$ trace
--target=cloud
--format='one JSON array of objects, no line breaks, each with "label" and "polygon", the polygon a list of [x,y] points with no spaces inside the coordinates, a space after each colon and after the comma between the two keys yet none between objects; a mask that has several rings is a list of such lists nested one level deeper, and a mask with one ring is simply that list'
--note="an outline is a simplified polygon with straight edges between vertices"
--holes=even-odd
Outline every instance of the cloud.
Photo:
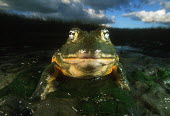
[{"label": "cloud", "polygon": [[3,6],[7,7],[10,6],[6,3],[2,1],[0,1],[0,7],[4,7]]},{"label": "cloud", "polygon": [[147,4],[151,5],[162,2],[165,2],[167,0],[141,0],[142,5],[143,4]]},{"label": "cloud", "polygon": [[88,6],[92,7],[92,8],[101,10],[105,10],[110,8],[111,9],[121,9],[123,7],[128,7],[129,6],[129,2],[131,1],[125,0],[81,0],[82,2],[83,3]]},{"label": "cloud", "polygon": [[170,2],[161,2],[160,4],[164,9],[169,10],[170,10]]},{"label": "cloud", "polygon": [[[105,15],[103,11],[99,11],[97,14],[96,11],[93,9],[81,9],[81,12],[80,10],[78,11],[74,9],[70,9],[66,8],[68,9],[63,12],[65,13],[61,12],[51,13],[46,14],[40,13],[33,13],[34,15],[34,17],[42,17],[55,18],[67,21],[80,21],[84,23],[94,23],[101,24],[114,23],[114,18],[109,18],[109,17]],[[70,13],[73,12],[75,13]]]},{"label": "cloud", "polygon": [[56,12],[56,9],[54,5],[53,6],[53,2],[55,4],[57,4],[57,0],[24,0],[26,1],[20,0],[0,0],[2,2],[6,4],[8,4],[8,7],[7,5],[6,9],[15,10],[26,11],[41,12],[45,13],[52,12]]},{"label": "cloud", "polygon": [[[24,14],[29,16],[27,17],[40,17],[44,19],[50,18],[54,18],[63,20],[68,21],[81,21],[85,23],[89,23],[93,22],[100,24],[104,24],[113,23],[115,22],[115,18],[110,16],[110,17],[106,15],[106,10],[115,9],[113,10],[118,10],[122,9],[131,11],[130,10],[130,8],[140,8],[140,5],[145,4],[151,4],[160,3],[161,6],[165,9],[169,9],[170,7],[170,3],[165,0],[0,0],[0,9],[9,10],[9,11],[13,10],[17,13],[18,11],[18,14]],[[159,11],[153,12],[140,11],[142,12],[132,12],[128,14],[124,14],[124,16],[131,17],[136,20],[141,20],[145,22],[164,22],[161,20],[166,20],[161,18],[159,19],[154,15],[160,15],[164,17],[168,17],[168,13],[166,13],[162,10]],[[147,15],[152,15],[148,17]],[[21,13],[21,12],[25,12],[26,13]],[[155,17],[157,18],[152,18]]]},{"label": "cloud", "polygon": [[169,26],[170,22],[170,13],[166,13],[166,10],[164,9],[156,11],[150,11],[148,12],[144,10],[139,12],[132,12],[127,14],[123,14],[123,16],[128,17],[130,17],[135,20],[139,20],[144,22],[153,23],[157,23],[168,24]]},{"label": "cloud", "polygon": [[[102,24],[110,23],[114,23],[114,22],[113,18],[109,18],[105,13],[103,9],[104,8],[97,8],[96,10],[96,7],[94,8],[87,5],[90,4],[88,0],[86,2],[83,0],[24,0],[0,0],[0,7],[1,9],[10,10],[15,10],[16,13],[20,14],[20,12],[27,12],[24,14],[29,14],[28,18],[29,16],[30,18],[32,13],[32,17],[55,18],[65,20],[67,21],[72,20],[78,20],[83,22],[86,23],[90,22]],[[97,1],[101,1],[103,0],[99,0]],[[108,0],[108,2],[110,1],[112,0]],[[3,8],[1,7],[3,4]],[[118,1],[120,0],[115,0]],[[108,5],[107,3],[106,5]],[[106,9],[106,6],[105,7]]]}]

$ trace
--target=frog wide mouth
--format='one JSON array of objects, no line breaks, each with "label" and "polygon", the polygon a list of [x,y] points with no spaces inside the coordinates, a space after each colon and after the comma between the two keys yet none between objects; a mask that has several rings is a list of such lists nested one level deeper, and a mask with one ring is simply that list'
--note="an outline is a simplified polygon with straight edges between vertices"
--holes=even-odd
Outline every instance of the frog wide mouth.
[{"label": "frog wide mouth", "polygon": [[92,52],[93,51],[88,51],[88,52],[85,50],[80,50],[75,53],[73,54],[61,54],[61,57],[64,59],[112,59],[118,57],[114,54],[115,55],[110,54],[106,54],[104,53],[100,50],[96,50]]},{"label": "frog wide mouth", "polygon": [[73,64],[78,64],[83,63],[91,65],[94,65],[99,64],[104,65],[115,62],[119,60],[118,56],[115,54],[111,55],[113,54],[106,54],[104,53],[100,50],[96,50],[92,52],[93,51],[78,50],[80,51],[78,51],[74,54],[63,54],[59,52],[58,54],[63,62]]}]

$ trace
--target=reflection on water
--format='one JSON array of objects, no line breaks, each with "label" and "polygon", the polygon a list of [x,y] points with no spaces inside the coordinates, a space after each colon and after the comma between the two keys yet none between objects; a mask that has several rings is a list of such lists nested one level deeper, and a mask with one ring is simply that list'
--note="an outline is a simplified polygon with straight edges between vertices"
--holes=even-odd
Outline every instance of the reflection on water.
[{"label": "reflection on water", "polygon": [[[170,73],[169,65],[170,63],[170,58],[150,57],[142,54],[140,49],[132,48],[128,46],[122,47],[116,47],[120,56],[120,58],[125,68],[127,73],[127,77],[130,83],[131,92],[129,92],[120,88],[112,81],[108,78],[102,78],[100,77],[96,79],[82,80],[72,79],[61,81],[59,86],[56,91],[48,95],[47,99],[43,101],[36,99],[32,100],[30,98],[36,87],[40,78],[42,72],[46,66],[50,63],[51,57],[56,49],[46,49],[40,48],[38,49],[30,46],[26,46],[23,48],[18,48],[4,47],[0,49],[1,54],[0,59],[0,116],[6,115],[13,116],[17,115],[30,116],[34,115],[37,116],[55,116],[58,114],[65,116],[88,115],[98,115],[105,116],[109,115],[118,116],[142,116],[146,115],[150,116],[155,115],[166,116],[170,115]],[[120,50],[124,52],[119,52]]]}]

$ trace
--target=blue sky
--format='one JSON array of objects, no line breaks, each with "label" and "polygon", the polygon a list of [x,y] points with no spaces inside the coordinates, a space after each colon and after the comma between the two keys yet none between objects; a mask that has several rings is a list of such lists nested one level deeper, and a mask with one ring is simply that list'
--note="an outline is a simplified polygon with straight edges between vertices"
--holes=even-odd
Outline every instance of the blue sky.
[{"label": "blue sky", "polygon": [[112,26],[110,27],[119,28],[139,28],[162,27],[170,27],[170,0],[24,0],[0,0],[0,10],[6,11],[8,13],[14,13],[19,15],[23,15],[29,18],[37,18],[35,17],[41,18],[47,21],[50,17],[51,18],[58,20],[58,19],[66,21],[73,21],[77,20],[82,22],[85,23],[97,23],[101,25]]},{"label": "blue sky", "polygon": [[[169,25],[162,24],[158,22],[159,23],[153,22],[144,22],[140,20],[134,20],[130,17],[125,17],[121,15],[124,14],[130,12],[130,11],[127,12],[126,9],[121,9],[123,10],[119,10],[111,11],[107,10],[106,14],[110,16],[114,15],[115,17],[115,23],[109,24],[110,25],[113,27],[124,28],[148,28],[153,27],[151,28],[158,27],[169,27]],[[139,12],[144,10],[149,12],[150,11],[157,11],[163,9],[160,7],[162,6],[157,3],[156,3],[152,5],[145,4],[147,5],[143,4],[144,5],[140,6],[140,8],[132,8],[130,9],[134,12]]]}]

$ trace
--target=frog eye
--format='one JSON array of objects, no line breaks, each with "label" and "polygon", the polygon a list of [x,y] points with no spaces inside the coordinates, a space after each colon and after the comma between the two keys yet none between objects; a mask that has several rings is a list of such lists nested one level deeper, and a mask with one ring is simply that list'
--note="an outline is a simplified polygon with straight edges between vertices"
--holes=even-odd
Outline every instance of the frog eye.
[{"label": "frog eye", "polygon": [[106,41],[109,41],[109,31],[107,29],[103,29],[102,31],[101,29],[101,38]]},{"label": "frog eye", "polygon": [[78,40],[77,39],[79,31],[77,30],[70,30],[69,35],[69,39],[72,41]]},{"label": "frog eye", "polygon": [[75,31],[71,30],[69,33],[69,37],[71,40],[74,39]]}]

